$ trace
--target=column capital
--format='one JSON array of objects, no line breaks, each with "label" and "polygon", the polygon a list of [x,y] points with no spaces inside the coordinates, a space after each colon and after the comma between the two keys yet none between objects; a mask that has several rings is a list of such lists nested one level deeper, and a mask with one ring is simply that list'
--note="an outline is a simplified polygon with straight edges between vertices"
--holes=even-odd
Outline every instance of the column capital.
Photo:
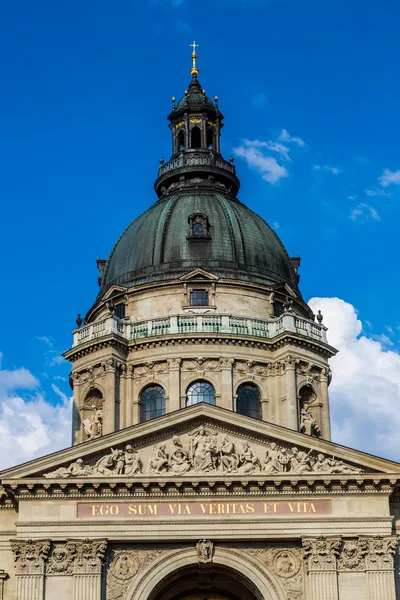
[{"label": "column capital", "polygon": [[341,538],[328,536],[329,537],[320,536],[313,538],[309,537],[301,539],[307,561],[309,571],[336,571],[336,563],[339,553],[341,545]]},{"label": "column capital", "polygon": [[224,369],[231,370],[234,363],[234,359],[233,358],[225,357],[220,357],[219,360],[220,365],[221,369]]},{"label": "column capital", "polygon": [[50,549],[50,540],[11,540],[11,547],[16,565],[16,571],[17,575],[21,574],[38,575],[44,574],[45,563],[47,559]]},{"label": "column capital", "polygon": [[73,567],[73,574],[100,574],[102,567],[107,547],[107,539],[100,539],[94,540],[86,539],[84,540],[68,540],[67,545],[74,556]]},{"label": "column capital", "polygon": [[380,570],[378,571],[387,570],[393,570],[394,566],[394,557],[398,544],[398,537],[394,535],[392,536],[376,536],[369,538],[368,537],[364,538],[368,546],[365,561],[366,570]]},{"label": "column capital", "polygon": [[182,359],[180,358],[170,358],[166,360],[170,371],[175,370],[179,370],[182,362]]}]

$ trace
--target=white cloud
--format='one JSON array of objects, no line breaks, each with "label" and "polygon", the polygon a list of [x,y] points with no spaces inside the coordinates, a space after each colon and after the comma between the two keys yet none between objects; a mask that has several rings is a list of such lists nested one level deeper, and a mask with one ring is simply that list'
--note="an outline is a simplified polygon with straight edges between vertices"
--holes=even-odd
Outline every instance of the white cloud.
[{"label": "white cloud", "polygon": [[70,445],[71,420],[71,401],[60,389],[53,385],[53,391],[60,397],[56,404],[51,404],[47,402],[39,387],[39,382],[29,370],[24,368],[10,370],[0,369],[0,469],[24,462],[45,454],[61,449]]},{"label": "white cloud", "polygon": [[294,143],[301,147],[305,147],[305,143],[301,138],[297,137],[291,136],[286,129],[282,129],[281,133],[278,140],[283,141],[289,143]]},{"label": "white cloud", "polygon": [[309,303],[314,313],[320,310],[324,316],[324,323],[328,328],[328,342],[340,351],[330,362],[333,373],[333,377],[330,389],[330,395],[333,441],[364,451],[400,461],[400,452],[398,440],[400,425],[400,413],[398,406],[400,395],[400,354],[385,347],[382,342],[371,338],[362,333],[362,324],[353,305],[338,298],[312,298]]},{"label": "white cloud", "polygon": [[272,142],[262,142],[258,140],[244,140],[243,144],[233,149],[233,152],[238,156],[246,160],[249,167],[253,168],[260,172],[262,178],[270,183],[276,183],[288,176],[288,170],[277,162],[276,158],[264,153],[261,149],[270,150],[269,145],[274,143]]},{"label": "white cloud", "polygon": [[380,189],[376,190],[367,189],[363,191],[365,191],[365,194],[371,197],[390,197],[393,195],[390,193]]},{"label": "white cloud", "polygon": [[371,217],[375,220],[380,222],[380,217],[378,213],[375,208],[368,204],[364,203],[360,203],[353,210],[350,215],[350,219],[354,221],[363,218],[367,217]]},{"label": "white cloud", "polygon": [[334,175],[337,175],[341,173],[341,170],[337,167],[332,167],[328,165],[320,165],[315,164],[314,163],[313,168],[315,171],[323,171],[328,172]]},{"label": "white cloud", "polygon": [[383,187],[387,187],[393,184],[396,185],[400,185],[400,170],[393,172],[389,170],[391,169],[385,169],[382,175],[379,179],[380,182]]}]

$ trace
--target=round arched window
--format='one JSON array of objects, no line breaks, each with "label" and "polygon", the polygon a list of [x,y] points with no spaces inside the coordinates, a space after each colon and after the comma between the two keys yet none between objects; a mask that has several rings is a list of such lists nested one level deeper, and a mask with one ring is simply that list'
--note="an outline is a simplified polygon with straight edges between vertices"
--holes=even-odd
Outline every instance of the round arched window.
[{"label": "round arched window", "polygon": [[194,382],[187,388],[186,395],[186,406],[190,406],[199,403],[203,402],[215,405],[215,391],[213,386],[209,382],[202,380]]},{"label": "round arched window", "polygon": [[256,385],[249,383],[243,383],[238,387],[237,394],[237,413],[261,420],[261,402],[259,389]]},{"label": "round arched window", "polygon": [[165,414],[165,391],[160,385],[150,385],[142,390],[140,394],[140,422],[147,421]]}]

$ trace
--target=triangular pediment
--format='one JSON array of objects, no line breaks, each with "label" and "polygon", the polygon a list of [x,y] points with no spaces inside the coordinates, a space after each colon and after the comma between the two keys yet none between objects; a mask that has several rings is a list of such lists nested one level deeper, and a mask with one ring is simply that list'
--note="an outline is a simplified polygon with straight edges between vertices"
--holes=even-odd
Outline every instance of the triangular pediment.
[{"label": "triangular pediment", "polygon": [[400,474],[400,464],[306,435],[269,423],[253,419],[207,404],[199,404],[67,449],[1,472],[0,477],[2,482],[18,479],[38,479],[49,482],[56,480],[106,480],[162,478],[174,479],[185,478],[228,476],[290,478],[298,477],[357,476],[363,473],[383,473]]},{"label": "triangular pediment", "polygon": [[218,280],[219,278],[213,274],[206,271],[200,268],[198,268],[180,277],[180,281],[186,282],[197,281],[205,281],[214,282]]},{"label": "triangular pediment", "polygon": [[109,299],[114,296],[118,295],[127,291],[127,287],[112,285],[103,296],[103,300],[105,300]]}]

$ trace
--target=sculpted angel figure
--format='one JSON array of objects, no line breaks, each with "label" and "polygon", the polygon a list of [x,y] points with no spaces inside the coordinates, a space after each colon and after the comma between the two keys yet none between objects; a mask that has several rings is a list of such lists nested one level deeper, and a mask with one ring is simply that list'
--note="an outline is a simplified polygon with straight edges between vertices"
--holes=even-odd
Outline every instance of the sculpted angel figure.
[{"label": "sculpted angel figure", "polygon": [[163,471],[168,470],[169,460],[168,455],[166,451],[166,444],[160,444],[154,448],[153,454],[149,462],[148,470],[151,472],[160,473]]},{"label": "sculpted angel figure", "polygon": [[82,458],[78,458],[77,460],[69,465],[69,467],[61,467],[54,471],[44,474],[44,478],[55,478],[59,477],[63,478],[74,477],[80,477],[88,475],[90,473],[90,469],[85,466]]},{"label": "sculpted angel figure", "polygon": [[224,434],[221,441],[220,452],[220,456],[221,466],[223,471],[231,472],[236,470],[238,466],[239,461],[239,457],[235,446],[233,442]]},{"label": "sculpted angel figure", "polygon": [[249,473],[255,470],[261,470],[261,464],[259,459],[257,455],[253,451],[248,441],[242,441],[242,451],[239,456],[239,471],[242,473]]},{"label": "sculpted angel figure", "polygon": [[171,470],[175,473],[180,474],[187,472],[191,468],[191,464],[187,452],[183,448],[183,444],[177,436],[174,436],[172,439],[173,448],[169,458],[169,466]]},{"label": "sculpted angel figure", "polygon": [[133,449],[131,445],[127,445],[125,450],[124,457],[124,474],[128,476],[134,475],[142,472],[142,466],[143,468],[142,462],[136,450]]}]

